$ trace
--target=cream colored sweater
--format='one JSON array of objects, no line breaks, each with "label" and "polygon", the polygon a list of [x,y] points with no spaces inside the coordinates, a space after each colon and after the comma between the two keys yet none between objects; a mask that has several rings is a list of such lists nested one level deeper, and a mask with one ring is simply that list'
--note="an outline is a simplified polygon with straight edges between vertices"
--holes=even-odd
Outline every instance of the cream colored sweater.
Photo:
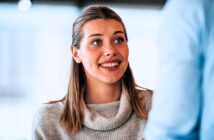
[{"label": "cream colored sweater", "polygon": [[[50,104],[46,104],[40,108],[36,115],[34,119],[33,132],[33,140],[133,140],[142,139],[143,130],[146,124],[146,120],[141,119],[134,113],[132,108],[128,100],[124,94],[121,94],[120,101],[104,104],[88,104],[84,111],[84,115],[83,126],[81,130],[77,134],[73,135],[69,134],[60,124],[60,117],[63,109],[63,105],[61,102]],[[146,91],[142,91],[141,95],[143,104],[149,109],[151,104],[151,94]]]}]

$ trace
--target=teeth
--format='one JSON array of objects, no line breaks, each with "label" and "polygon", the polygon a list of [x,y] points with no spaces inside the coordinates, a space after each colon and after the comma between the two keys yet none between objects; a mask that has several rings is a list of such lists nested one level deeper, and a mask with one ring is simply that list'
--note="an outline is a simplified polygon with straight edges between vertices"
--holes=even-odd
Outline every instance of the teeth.
[{"label": "teeth", "polygon": [[106,67],[114,67],[119,65],[119,63],[117,62],[113,62],[115,63],[107,63],[101,64],[101,66]]}]

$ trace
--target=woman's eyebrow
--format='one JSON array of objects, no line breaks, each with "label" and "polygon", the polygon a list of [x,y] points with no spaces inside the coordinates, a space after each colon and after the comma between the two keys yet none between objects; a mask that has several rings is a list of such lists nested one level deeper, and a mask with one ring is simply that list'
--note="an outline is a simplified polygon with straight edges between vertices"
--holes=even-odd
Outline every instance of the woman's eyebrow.
[{"label": "woman's eyebrow", "polygon": [[92,34],[87,37],[88,38],[95,36],[102,36],[104,34],[94,33],[96,34]]},{"label": "woman's eyebrow", "polygon": [[[92,34],[87,37],[88,38],[96,36],[103,36],[103,34],[97,33],[93,34]],[[123,31],[117,30],[119,31],[115,31],[113,35],[118,34],[120,33],[125,34]]]},{"label": "woman's eyebrow", "polygon": [[122,31],[118,30],[119,31],[115,31],[114,34],[114,35],[119,33],[126,34]]}]

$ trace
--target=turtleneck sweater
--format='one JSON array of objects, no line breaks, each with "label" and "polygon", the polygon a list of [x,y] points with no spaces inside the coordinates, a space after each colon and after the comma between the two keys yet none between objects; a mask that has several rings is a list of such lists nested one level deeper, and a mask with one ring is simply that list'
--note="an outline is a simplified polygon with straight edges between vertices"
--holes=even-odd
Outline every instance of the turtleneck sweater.
[{"label": "turtleneck sweater", "polygon": [[[111,102],[113,103],[99,104],[89,104],[85,105],[84,110],[84,117],[81,130],[74,135],[67,132],[65,128],[60,124],[60,119],[64,106],[62,102],[58,102],[44,105],[40,107],[36,114],[34,118],[34,122],[32,135],[34,140],[102,140],[135,140],[142,139],[142,136],[146,121],[145,119],[139,118],[133,110],[131,105],[129,101],[124,93],[122,93],[119,101]],[[142,92],[141,94],[146,97],[141,101],[150,108],[151,100],[151,96],[146,92]]]}]

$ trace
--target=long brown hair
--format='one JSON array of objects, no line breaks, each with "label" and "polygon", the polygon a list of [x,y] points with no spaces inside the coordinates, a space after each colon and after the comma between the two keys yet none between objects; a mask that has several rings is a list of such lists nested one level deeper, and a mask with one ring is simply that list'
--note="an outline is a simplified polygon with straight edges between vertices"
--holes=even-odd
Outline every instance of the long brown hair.
[{"label": "long brown hair", "polygon": [[[84,110],[84,96],[86,93],[86,87],[87,83],[85,74],[84,69],[82,65],[77,63],[72,59],[71,69],[71,73],[67,95],[61,100],[59,101],[63,101],[65,105],[63,111],[61,118],[61,122],[64,127],[70,132],[73,134],[77,133],[81,128],[84,115],[83,108]],[[101,6],[91,6],[87,8],[86,8],[81,15],[77,18],[73,24],[72,37],[72,47],[76,47],[78,50],[80,46],[80,39],[81,41],[83,35],[81,30],[84,24],[88,22],[89,21],[97,19],[113,19],[121,23],[123,26],[125,32],[125,36],[128,41],[126,30],[123,22],[119,15],[112,10],[107,7]],[[128,97],[129,95],[130,102],[135,112],[140,118],[147,119],[147,117],[148,111],[141,105],[140,100],[137,95],[138,89],[135,87],[137,86],[134,79],[130,66],[128,64],[128,66],[121,80],[123,81],[125,87],[128,92]]]}]

